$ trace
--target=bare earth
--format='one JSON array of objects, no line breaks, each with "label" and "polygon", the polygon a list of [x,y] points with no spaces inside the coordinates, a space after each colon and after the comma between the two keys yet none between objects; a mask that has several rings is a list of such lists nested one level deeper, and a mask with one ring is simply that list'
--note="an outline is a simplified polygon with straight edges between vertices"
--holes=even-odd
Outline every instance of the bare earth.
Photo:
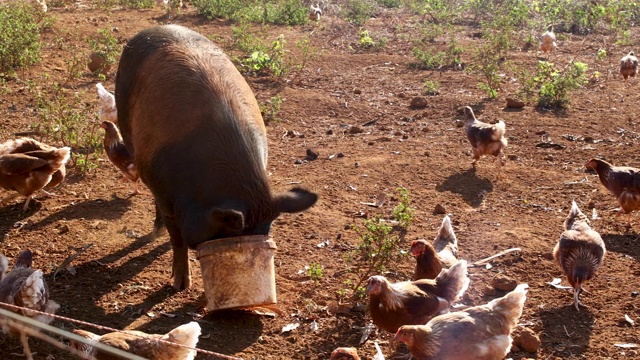
[{"label": "bare earth", "polygon": [[[386,355],[394,353],[388,345],[391,334],[374,331],[367,342],[359,346],[363,326],[371,320],[362,309],[336,315],[327,310],[338,302],[337,291],[345,287],[347,265],[343,259],[357,242],[357,234],[347,226],[361,223],[361,212],[389,214],[396,202],[397,186],[408,188],[417,215],[406,239],[433,238],[444,215],[432,213],[438,203],[451,215],[459,243],[461,257],[473,262],[514,246],[523,250],[491,261],[492,268],[470,268],[471,285],[462,303],[477,305],[492,300],[490,281],[500,273],[531,285],[520,323],[539,334],[543,344],[536,354],[513,348],[510,358],[569,359],[626,359],[638,356],[639,350],[616,347],[616,343],[640,343],[640,331],[623,320],[625,315],[640,324],[640,256],[638,215],[632,215],[632,228],[612,210],[619,206],[594,174],[585,173],[583,164],[598,154],[619,165],[640,166],[636,145],[640,136],[638,78],[625,84],[617,72],[618,60],[631,49],[611,44],[611,36],[561,34],[558,51],[549,59],[563,65],[575,58],[604,74],[598,82],[574,93],[570,110],[565,113],[538,110],[528,104],[522,111],[506,111],[504,98],[517,90],[518,84],[506,76],[499,100],[489,101],[477,86],[478,78],[459,70],[423,71],[408,67],[414,61],[409,35],[419,18],[384,12],[367,23],[366,28],[388,39],[387,47],[378,52],[358,50],[358,29],[331,15],[314,24],[292,28],[272,26],[268,31],[270,40],[283,33],[291,48],[303,34],[310,34],[319,56],[284,80],[267,77],[246,78],[261,102],[279,94],[284,101],[279,120],[268,124],[270,183],[276,192],[298,184],[320,193],[318,204],[304,214],[282,215],[271,228],[277,245],[276,264],[279,315],[272,317],[236,312],[207,315],[197,259],[192,255],[195,284],[190,290],[177,293],[170,287],[171,249],[167,236],[150,241],[154,210],[151,194],[127,197],[132,188],[103,154],[98,168],[84,177],[73,167],[65,183],[56,190],[56,198],[41,194],[25,214],[20,199],[0,206],[0,250],[12,260],[22,248],[35,251],[35,265],[45,271],[53,299],[62,304],[59,315],[115,328],[160,333],[197,318],[204,329],[198,347],[247,359],[326,359],[337,346],[357,346],[363,359],[374,355],[373,340],[379,340]],[[55,24],[43,36],[42,63],[18,74],[21,79],[37,81],[44,72],[60,83],[67,79],[68,51],[61,50],[57,39],[88,52],[85,37],[95,36],[97,29],[117,29],[116,37],[123,43],[143,28],[169,22],[184,25],[210,37],[226,49],[231,42],[231,24],[226,21],[206,21],[195,16],[192,7],[169,19],[162,10],[103,10],[86,7],[75,9],[50,8]],[[556,289],[545,283],[563,275],[550,256],[571,203],[574,199],[586,214],[594,207],[600,217],[592,222],[609,249],[603,265],[581,300],[587,306],[578,312],[571,305],[571,291]],[[462,118],[456,110],[465,105],[478,105],[477,117],[487,122],[503,119],[507,125],[506,165],[499,176],[494,158],[483,158],[472,171],[469,145],[456,121]],[[38,119],[35,100],[22,81],[8,80],[0,100],[1,140],[12,138]],[[79,93],[82,102],[69,106],[90,108],[86,121],[98,121],[95,78],[85,70],[84,76],[65,85]],[[427,108],[414,110],[409,105],[412,98],[422,94],[422,83],[428,78],[441,83],[440,95],[427,97]],[[71,359],[71,355],[32,338],[31,343],[37,359]],[[517,66],[534,68],[540,54],[534,50],[513,52],[508,56]],[[1,336],[0,359],[14,359],[21,349],[18,339]],[[76,275],[63,271],[53,280],[54,270],[79,247],[94,244],[72,262]],[[405,265],[386,275],[395,280],[409,279],[414,263],[408,256]],[[323,265],[323,277],[314,283],[304,269],[313,262]],[[379,210],[360,203],[373,201],[381,191],[392,198]],[[465,28],[458,35],[462,46],[473,46],[475,28]],[[306,156],[307,147],[320,153],[318,160],[293,164]],[[57,319],[52,325],[68,330],[78,327],[103,332]],[[609,57],[595,65],[595,52],[605,43]],[[538,147],[544,136],[562,147]],[[104,85],[113,92],[115,68]],[[300,322],[298,329],[282,333],[284,325]],[[352,134],[349,129],[357,124],[364,132]],[[449,44],[438,40],[433,47],[444,49]],[[638,27],[632,29],[631,38],[637,38]],[[304,136],[285,136],[293,131]],[[395,33],[401,23],[404,33]],[[211,358],[201,353],[196,359]]]}]

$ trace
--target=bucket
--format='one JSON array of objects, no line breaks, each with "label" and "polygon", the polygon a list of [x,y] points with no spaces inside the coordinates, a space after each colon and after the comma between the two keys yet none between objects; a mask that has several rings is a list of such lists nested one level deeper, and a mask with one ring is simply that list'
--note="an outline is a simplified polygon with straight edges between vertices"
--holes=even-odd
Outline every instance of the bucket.
[{"label": "bucket", "polygon": [[196,249],[197,258],[200,263],[207,303],[207,310],[212,311],[226,309],[250,307],[276,303],[276,295],[274,262],[275,242],[266,235],[250,235],[212,240],[199,244]]}]

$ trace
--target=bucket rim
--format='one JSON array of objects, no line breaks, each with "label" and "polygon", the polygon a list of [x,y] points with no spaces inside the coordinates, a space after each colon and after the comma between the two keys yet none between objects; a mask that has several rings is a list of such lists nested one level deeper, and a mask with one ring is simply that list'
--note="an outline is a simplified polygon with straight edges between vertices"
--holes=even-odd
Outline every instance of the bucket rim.
[{"label": "bucket rim", "polygon": [[225,248],[229,249],[243,247],[252,248],[261,248],[276,249],[277,247],[274,240],[268,235],[244,235],[232,237],[209,240],[201,243],[196,246],[196,258],[199,259],[217,252]]}]

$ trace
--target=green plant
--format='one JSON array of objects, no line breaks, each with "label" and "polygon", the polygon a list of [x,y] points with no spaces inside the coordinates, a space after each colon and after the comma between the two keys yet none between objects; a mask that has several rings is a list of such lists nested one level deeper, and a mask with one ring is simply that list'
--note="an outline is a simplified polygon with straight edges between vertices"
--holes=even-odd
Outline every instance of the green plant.
[{"label": "green plant", "polygon": [[607,53],[605,49],[601,48],[597,51],[596,56],[596,58],[599,62],[600,61],[604,60],[607,56]]},{"label": "green plant", "polygon": [[345,260],[354,267],[350,270],[357,275],[357,280],[344,283],[349,285],[355,297],[360,297],[364,295],[364,283],[372,274],[381,274],[388,268],[395,267],[403,260],[406,255],[402,250],[406,233],[414,218],[414,209],[410,207],[410,195],[407,189],[401,187],[397,189],[399,196],[399,202],[393,209],[390,221],[385,220],[381,214],[372,217],[364,220],[361,227],[352,224],[350,228],[358,234],[359,240],[354,250]]},{"label": "green plant", "polygon": [[423,51],[423,50],[418,47],[414,47],[412,52],[414,56],[418,62],[416,66],[421,69],[428,70],[437,69],[445,65],[446,54],[442,51],[434,53],[427,49]]},{"label": "green plant", "polygon": [[31,65],[39,61],[40,53],[40,31],[38,23],[41,15],[36,8],[27,2],[9,2],[0,6],[0,72],[4,72]]},{"label": "green plant", "polygon": [[317,281],[321,280],[323,276],[323,268],[321,264],[317,263],[311,263],[310,265],[306,267],[307,273],[311,278],[312,280]]},{"label": "green plant", "polygon": [[440,94],[439,93],[440,84],[438,82],[427,79],[426,79],[423,84],[423,90],[424,94],[432,96]]},{"label": "green plant", "polygon": [[[538,97],[536,99],[538,106],[548,108],[566,108],[570,103],[569,93],[587,84],[589,80],[586,75],[587,68],[587,64],[580,62],[570,62],[563,70],[558,70],[553,63],[539,60],[535,75],[522,79],[523,86],[520,92],[525,98]],[[525,72],[522,76],[527,76]]]},{"label": "green plant", "polygon": [[374,41],[367,30],[363,29],[359,32],[359,42],[361,47],[364,48],[368,48],[374,46]]},{"label": "green plant", "polygon": [[109,29],[98,29],[98,33],[96,37],[85,39],[94,53],[96,53],[106,61],[106,64],[110,66],[116,62],[116,58],[122,51],[122,46],[119,44],[117,39]]},{"label": "green plant", "polygon": [[262,116],[265,123],[268,124],[273,121],[278,121],[280,120],[278,115],[281,109],[282,104],[283,100],[279,95],[270,98],[270,99],[264,102],[259,102],[259,105]]},{"label": "green plant", "polygon": [[373,16],[375,9],[374,3],[370,0],[346,0],[346,1],[342,9],[342,14],[344,18],[353,23],[357,25],[363,25],[367,20]]},{"label": "green plant", "polygon": [[44,142],[61,144],[72,148],[71,166],[76,166],[83,174],[98,167],[96,152],[102,148],[102,139],[98,131],[99,122],[93,120],[90,108],[77,108],[69,104],[82,104],[79,93],[68,90],[58,84],[43,86],[41,90],[36,90],[33,82],[29,86],[35,93],[40,121],[30,125],[32,130],[42,136]]}]

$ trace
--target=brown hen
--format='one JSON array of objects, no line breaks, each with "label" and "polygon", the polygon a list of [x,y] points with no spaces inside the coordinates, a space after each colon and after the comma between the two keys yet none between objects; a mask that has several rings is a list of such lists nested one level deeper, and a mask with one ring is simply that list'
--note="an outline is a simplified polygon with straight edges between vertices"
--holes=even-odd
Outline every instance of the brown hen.
[{"label": "brown hen", "polygon": [[569,282],[574,289],[574,304],[577,310],[579,310],[579,294],[583,292],[582,285],[594,276],[601,264],[606,253],[605,245],[599,233],[591,229],[587,216],[581,212],[574,200],[569,214],[564,223],[564,227],[565,231],[561,234],[560,239],[553,250],[553,255],[567,277]]},{"label": "brown hen", "polygon": [[70,157],[70,147],[56,148],[43,144],[33,139],[27,138],[22,138],[7,141],[0,145],[0,187],[18,192],[5,197],[2,202],[6,201],[20,195],[26,196],[27,198],[23,207],[23,211],[27,210],[30,201],[36,191],[54,187],[63,181],[66,173],[65,166]]},{"label": "brown hen", "polygon": [[620,64],[620,73],[623,77],[626,82],[629,77],[635,77],[637,73],[638,64],[638,60],[633,51],[631,51],[625,56],[621,59]]},{"label": "brown hen", "polygon": [[[11,271],[0,278],[0,301],[9,304],[50,314],[55,314],[60,305],[54,301],[49,299],[49,292],[41,270],[34,270],[32,267],[32,253],[28,250],[23,250],[19,255]],[[33,359],[30,351],[26,334],[13,326],[9,322],[1,324],[3,332],[15,335],[19,335],[27,359]],[[39,314],[26,310],[18,310],[11,308],[6,308],[8,310],[36,320],[48,325],[54,318],[47,315]],[[0,253],[0,258],[4,258],[4,260],[0,260],[0,264],[8,264],[6,258]]]},{"label": "brown hen", "polygon": [[416,259],[416,266],[414,272],[413,280],[426,279],[434,279],[440,272],[444,268],[449,268],[458,261],[457,256],[458,247],[457,246],[457,239],[453,230],[449,216],[445,216],[437,235],[434,240],[432,245],[425,240],[421,239],[413,241],[411,245],[410,252]]},{"label": "brown hen", "polygon": [[474,167],[481,156],[488,155],[496,156],[499,166],[505,165],[500,156],[502,149],[508,145],[508,141],[505,137],[506,125],[502,120],[495,124],[485,123],[477,120],[471,107],[467,106],[464,109],[466,119],[464,128],[467,137],[472,147],[473,153],[473,160],[472,164]]},{"label": "brown hen", "polygon": [[510,350],[512,342],[511,333],[516,326],[519,318],[522,313],[526,295],[527,284],[521,284],[514,290],[501,298],[495,299],[487,304],[468,308],[463,311],[459,311],[437,316],[424,325],[414,325],[402,326],[395,335],[394,340],[402,342],[406,344],[415,360],[502,360]]},{"label": "brown hen", "polygon": [[136,167],[133,161],[133,156],[126,147],[118,128],[113,122],[107,121],[103,121],[101,126],[105,131],[105,135],[103,145],[109,159],[124,175],[124,177],[134,183],[134,190],[131,195],[135,195],[139,193],[138,186],[139,188],[140,177]]},{"label": "brown hen", "polygon": [[337,348],[331,353],[330,360],[360,360],[360,358],[357,352],[357,349],[353,347],[340,347],[338,348]]},{"label": "brown hen", "polygon": [[[640,209],[640,169],[631,167],[622,167],[614,166],[604,160],[593,158],[586,163],[585,167],[596,171],[602,184],[616,197],[620,205],[620,213],[624,213],[628,214],[632,211]],[[626,217],[629,219],[629,215]]]},{"label": "brown hen", "polygon": [[448,270],[443,269],[435,279],[425,279],[414,281],[408,281],[392,284],[384,276],[373,276],[368,280],[367,291],[370,299],[369,308],[373,322],[378,328],[390,332],[395,332],[400,326],[410,324],[423,324],[437,314],[447,312],[451,304],[463,295],[469,284],[469,279],[467,275],[467,262],[461,259]]},{"label": "brown hen", "polygon": [[[196,351],[179,346],[166,343],[164,341],[174,343],[191,348],[195,348],[201,333],[201,328],[197,322],[190,322],[174,329],[165,335],[153,334],[148,334],[139,331],[129,330],[98,335],[90,332],[78,329],[73,330],[74,333],[96,342],[116,348],[145,358],[149,360],[193,360],[196,355]],[[95,348],[87,345],[72,341],[71,346],[78,350],[88,354],[97,360],[111,360],[120,359],[109,354],[102,352]]]},{"label": "brown hen", "polygon": [[541,35],[540,40],[539,49],[544,53],[549,53],[553,51],[557,48],[556,37],[552,25],[549,25],[546,31]]}]

